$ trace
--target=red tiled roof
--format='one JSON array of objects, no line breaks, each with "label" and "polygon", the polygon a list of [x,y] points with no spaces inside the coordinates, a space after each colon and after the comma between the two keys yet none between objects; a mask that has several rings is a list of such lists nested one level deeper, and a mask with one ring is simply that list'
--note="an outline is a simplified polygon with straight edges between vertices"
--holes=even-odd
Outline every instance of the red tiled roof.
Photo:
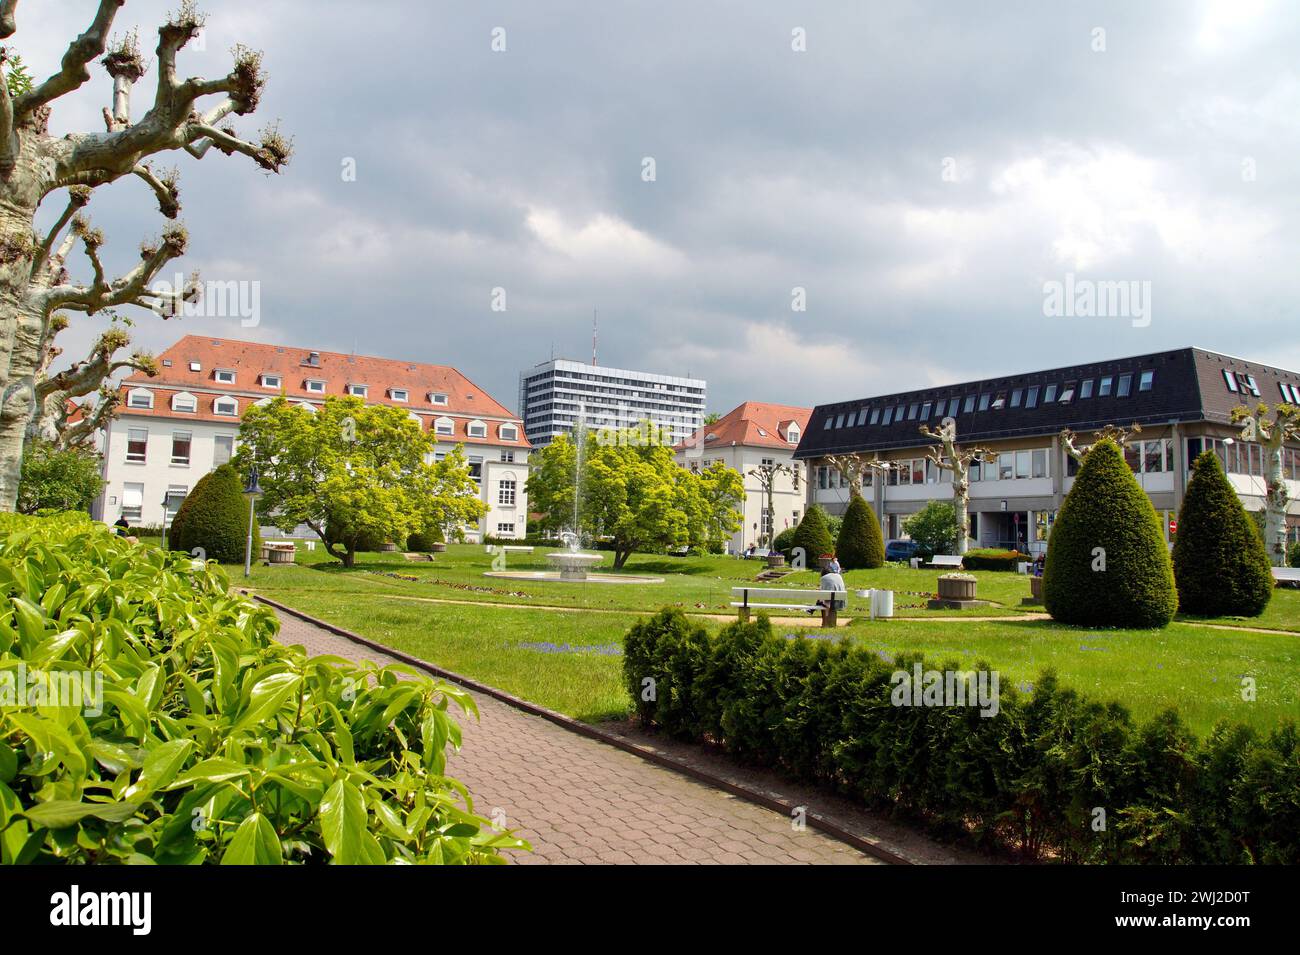
[{"label": "red tiled roof", "polygon": [[[805,430],[813,409],[761,402],[747,401],[738,406],[713,424],[704,426],[705,448],[735,445],[793,449],[797,446],[797,441],[792,443],[786,440],[787,427],[792,423],[797,424],[801,433]],[[689,440],[676,446],[680,450],[694,443],[699,432],[695,432]]]},{"label": "red tiled roof", "polygon": [[[417,413],[429,430],[438,416],[452,419],[455,430],[446,440],[529,448],[520,419],[453,367],[231,340],[189,335],[158,355],[159,374],[153,378],[136,373],[123,381],[122,415],[160,416],[179,419],[236,422],[250,404],[282,394],[291,400],[319,403],[327,396],[346,396],[348,385],[367,385],[367,404],[383,404]],[[138,387],[148,388],[155,396],[153,409],[129,408],[125,392]],[[182,391],[195,395],[198,403],[195,413],[172,411],[171,398]],[[212,413],[216,397],[234,397],[238,402],[238,417]],[[487,426],[487,438],[472,438],[466,433],[470,420],[482,419]],[[518,437],[511,442],[497,436],[499,424],[515,424]],[[281,388],[264,388],[260,382],[262,375],[280,375]],[[234,385],[215,381],[215,371],[235,371]],[[324,393],[306,391],[308,379],[325,381]],[[392,389],[408,391],[408,401],[395,401],[389,396]],[[446,404],[433,405],[429,394],[447,395]],[[303,364],[316,354],[319,364]],[[199,370],[191,372],[191,362],[198,362]]]}]

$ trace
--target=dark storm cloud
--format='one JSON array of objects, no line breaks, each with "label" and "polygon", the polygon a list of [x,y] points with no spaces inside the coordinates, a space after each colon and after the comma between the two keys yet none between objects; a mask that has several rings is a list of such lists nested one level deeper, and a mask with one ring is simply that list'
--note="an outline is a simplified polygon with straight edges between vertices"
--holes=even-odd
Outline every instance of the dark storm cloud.
[{"label": "dark storm cloud", "polygon": [[[592,308],[600,309],[603,362],[708,377],[713,408],[723,412],[746,397],[804,404],[943,380],[1195,343],[1300,366],[1300,346],[1276,343],[1295,322],[1300,83],[1294,60],[1300,18],[1288,4],[1249,2],[1109,4],[479,3],[355,3],[234,1],[213,5],[206,50],[185,55],[186,71],[217,73],[237,40],[264,49],[272,81],[255,122],[240,121],[245,135],[273,116],[296,138],[296,159],[282,178],[267,178],[236,157],[178,161],[192,245],[183,268],[262,282],[263,325],[248,331],[214,319],[188,322],[193,330],[455,364],[510,405],[519,371],[551,354],[587,355]],[[1066,274],[1152,282],[1152,322],[1044,318],[1042,285]],[[120,182],[96,197],[92,210],[121,265],[160,223],[137,184]],[[68,0],[15,38],[28,60],[49,68],[94,5]],[[102,75],[54,124],[92,124],[108,90]],[[131,0],[121,17],[149,39],[167,3]],[[137,337],[161,347],[182,330],[144,319]],[[790,311],[793,287],[807,289],[808,311]],[[492,288],[506,289],[508,311],[489,310]],[[791,50],[792,29],[806,30],[807,53]],[[506,52],[491,51],[493,28],[505,28]],[[645,156],[656,160],[657,181],[640,178]],[[340,176],[345,160],[356,161],[356,181]]]}]

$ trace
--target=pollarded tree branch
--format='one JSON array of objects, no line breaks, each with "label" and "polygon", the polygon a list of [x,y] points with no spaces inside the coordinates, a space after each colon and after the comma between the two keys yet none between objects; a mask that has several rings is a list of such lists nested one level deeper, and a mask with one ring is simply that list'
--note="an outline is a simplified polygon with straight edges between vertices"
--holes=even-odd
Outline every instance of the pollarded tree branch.
[{"label": "pollarded tree branch", "polygon": [[[70,44],[62,59],[61,70],[30,91],[20,96],[15,103],[15,116],[20,120],[56,99],[77,89],[90,79],[88,64],[104,53],[114,18],[125,0],[101,0],[94,19],[90,27]],[[11,23],[16,3],[11,3],[7,11]]]},{"label": "pollarded tree branch", "polygon": [[47,235],[33,259],[30,274],[30,280],[39,282],[44,278],[52,278],[53,272],[51,254],[58,237],[78,212],[82,208],[90,201],[91,188],[78,186],[69,189],[69,203]]},{"label": "pollarded tree branch", "polygon": [[0,39],[5,39],[13,35],[16,30],[15,10],[17,5],[17,0],[0,0]]},{"label": "pollarded tree branch", "polygon": [[174,219],[178,216],[180,209],[177,181],[178,172],[174,169],[164,172],[161,178],[154,173],[150,164],[145,162],[134,166],[133,173],[147,183],[154,192],[158,200],[160,212],[169,219]]},{"label": "pollarded tree branch", "polygon": [[[149,290],[148,285],[168,262],[183,254],[188,238],[183,226],[173,225],[164,231],[161,242],[156,245],[146,244],[141,247],[141,263],[124,275],[110,282],[103,280],[102,271],[97,267],[95,284],[88,286],[65,284],[54,287],[45,293],[44,307],[48,310],[64,308],[93,314],[101,309],[129,304],[153,308],[154,302],[163,296]],[[96,259],[88,245],[87,250],[94,263]]]},{"label": "pollarded tree branch", "polygon": [[[119,401],[116,389],[104,384],[112,375],[124,369],[136,370],[152,377],[158,373],[158,364],[152,355],[138,351],[126,357],[114,357],[130,341],[128,332],[116,323],[96,341],[87,357],[56,375],[48,376],[48,367],[62,351],[53,346],[53,335],[49,336],[46,356],[35,387],[37,407],[30,436],[41,438],[63,448],[83,443],[116,411]],[[71,399],[90,394],[98,389],[100,397],[92,412],[73,424],[68,424]],[[54,316],[57,325],[66,325],[66,317]]]}]

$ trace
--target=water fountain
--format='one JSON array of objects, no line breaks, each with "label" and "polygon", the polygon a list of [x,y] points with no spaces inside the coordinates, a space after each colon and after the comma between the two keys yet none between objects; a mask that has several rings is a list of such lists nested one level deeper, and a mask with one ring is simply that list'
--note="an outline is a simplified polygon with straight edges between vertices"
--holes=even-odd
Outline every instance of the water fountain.
[{"label": "water fountain", "polygon": [[602,555],[579,551],[579,535],[574,532],[565,532],[560,535],[568,549],[546,553],[546,561],[559,570],[559,579],[563,581],[586,581],[588,577],[588,569],[602,560]]}]

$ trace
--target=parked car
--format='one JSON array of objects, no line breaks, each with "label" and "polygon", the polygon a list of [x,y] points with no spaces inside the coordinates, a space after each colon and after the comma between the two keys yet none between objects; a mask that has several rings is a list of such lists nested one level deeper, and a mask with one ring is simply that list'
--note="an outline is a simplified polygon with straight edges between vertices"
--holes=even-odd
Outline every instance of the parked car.
[{"label": "parked car", "polygon": [[916,556],[918,552],[917,541],[896,539],[887,541],[885,551],[885,559],[891,561],[907,561]]}]

